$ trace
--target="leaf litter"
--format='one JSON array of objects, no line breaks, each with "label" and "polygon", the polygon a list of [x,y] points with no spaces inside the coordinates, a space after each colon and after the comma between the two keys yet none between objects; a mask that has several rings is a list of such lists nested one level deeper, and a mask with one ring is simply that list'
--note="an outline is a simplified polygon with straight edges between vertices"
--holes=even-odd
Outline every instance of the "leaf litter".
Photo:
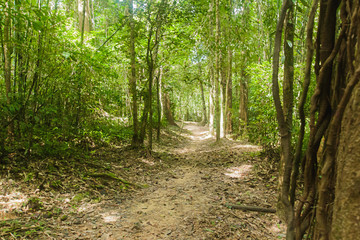
[{"label": "leaf litter", "polygon": [[78,156],[71,159],[47,159],[41,162],[37,161],[28,163],[27,170],[3,171],[0,186],[0,239],[139,239],[284,239],[284,226],[275,214],[235,210],[225,207],[229,205],[247,205],[265,208],[275,208],[277,198],[277,164],[261,154],[261,148],[248,143],[224,139],[218,143],[208,134],[208,129],[195,123],[186,122],[183,129],[172,127],[163,130],[161,140],[151,153],[145,149],[135,149],[125,146],[116,146],[101,148],[93,152],[90,157],[82,158]]}]

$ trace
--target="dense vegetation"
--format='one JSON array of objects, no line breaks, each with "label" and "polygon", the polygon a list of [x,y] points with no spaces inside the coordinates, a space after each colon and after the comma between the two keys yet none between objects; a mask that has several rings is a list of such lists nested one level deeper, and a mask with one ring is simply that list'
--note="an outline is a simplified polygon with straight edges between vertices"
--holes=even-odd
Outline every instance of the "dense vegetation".
[{"label": "dense vegetation", "polygon": [[[133,147],[145,147],[151,150],[153,139],[161,139],[160,128],[176,124],[175,120],[196,121],[209,125],[211,131],[218,141],[224,137],[246,140],[270,148],[281,149],[280,173],[283,177],[279,185],[279,213],[288,224],[287,239],[301,239],[305,235],[315,239],[329,239],[331,232],[338,239],[351,239],[351,229],[346,233],[336,225],[340,210],[336,202],[340,186],[336,177],[345,174],[337,172],[343,161],[337,152],[340,141],[342,120],[348,103],[358,104],[353,89],[359,88],[359,2],[350,0],[321,0],[280,1],[188,0],[175,1],[171,0],[26,0],[4,1],[0,3],[1,66],[0,71],[0,163],[7,164],[50,156],[67,158],[76,152],[88,152],[99,146],[108,146],[114,143],[129,144]],[[348,195],[355,203],[358,196]]]}]

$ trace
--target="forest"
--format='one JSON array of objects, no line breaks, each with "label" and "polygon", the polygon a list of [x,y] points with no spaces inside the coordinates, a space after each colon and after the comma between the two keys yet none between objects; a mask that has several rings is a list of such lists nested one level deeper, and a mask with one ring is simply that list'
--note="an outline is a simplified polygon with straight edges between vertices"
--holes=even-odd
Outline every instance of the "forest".
[{"label": "forest", "polygon": [[0,239],[276,239],[299,240],[360,239],[360,1],[355,0],[55,0],[0,0]]}]

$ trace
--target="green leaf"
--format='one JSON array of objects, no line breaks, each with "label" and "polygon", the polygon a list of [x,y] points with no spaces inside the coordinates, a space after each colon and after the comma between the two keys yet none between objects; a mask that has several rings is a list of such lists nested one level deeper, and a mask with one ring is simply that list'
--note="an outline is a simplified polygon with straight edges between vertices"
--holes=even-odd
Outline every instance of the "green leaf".
[{"label": "green leaf", "polygon": [[282,56],[281,59],[281,60],[282,65],[285,61],[285,56]]},{"label": "green leaf", "polygon": [[66,59],[70,57],[70,53],[66,52],[63,52],[62,55],[62,57],[63,55]]},{"label": "green leaf", "polygon": [[293,46],[292,42],[289,40],[287,40],[287,43],[290,48],[294,47]]},{"label": "green leaf", "polygon": [[300,0],[300,1],[304,6],[309,7],[309,4],[304,0]]},{"label": "green leaf", "polygon": [[40,31],[42,28],[42,23],[39,21],[34,21],[33,24],[33,26],[36,31]]}]

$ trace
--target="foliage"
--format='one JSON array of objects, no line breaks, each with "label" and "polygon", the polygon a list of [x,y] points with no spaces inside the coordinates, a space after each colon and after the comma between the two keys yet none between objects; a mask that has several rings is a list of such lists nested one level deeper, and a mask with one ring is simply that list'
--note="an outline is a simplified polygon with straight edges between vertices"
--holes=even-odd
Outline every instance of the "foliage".
[{"label": "foliage", "polygon": [[276,113],[274,108],[272,107],[274,103],[273,102],[271,86],[271,72],[272,70],[270,62],[264,62],[261,64],[253,64],[247,67],[246,73],[251,76],[249,82],[249,120],[248,124],[249,128],[249,140],[265,145],[275,146],[279,140],[276,119]]}]

